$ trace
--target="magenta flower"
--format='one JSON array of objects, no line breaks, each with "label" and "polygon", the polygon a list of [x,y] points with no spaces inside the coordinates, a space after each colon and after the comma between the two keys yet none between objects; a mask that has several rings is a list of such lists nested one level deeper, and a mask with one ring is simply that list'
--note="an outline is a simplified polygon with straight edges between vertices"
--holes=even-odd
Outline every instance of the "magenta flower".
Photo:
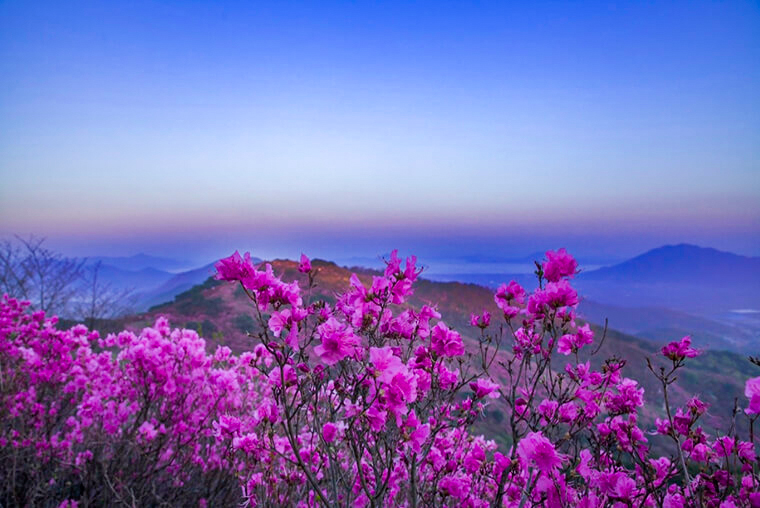
[{"label": "magenta flower", "polygon": [[686,336],[677,342],[671,342],[660,350],[664,356],[674,361],[681,360],[685,358],[693,358],[702,353],[698,350],[690,347],[691,345],[691,340],[690,336]]},{"label": "magenta flower", "polygon": [[727,436],[723,436],[716,439],[713,448],[717,455],[721,457],[729,457],[732,453],[734,449],[735,439],[731,437]]},{"label": "magenta flower", "polygon": [[527,307],[529,312],[538,316],[543,316],[546,307],[553,309],[558,309],[562,307],[575,307],[578,303],[578,298],[577,293],[570,285],[567,280],[563,279],[556,282],[548,282],[543,290],[537,290],[530,296]]},{"label": "magenta flower", "polygon": [[449,495],[457,499],[464,499],[467,495],[469,491],[469,482],[467,478],[463,477],[459,477],[445,476],[439,483],[439,488]]},{"label": "magenta flower", "polygon": [[630,413],[636,410],[637,407],[643,406],[644,401],[643,397],[644,393],[644,389],[638,387],[638,382],[628,378],[624,378],[616,387],[618,393],[611,393],[606,403],[607,409],[611,414],[619,414]]},{"label": "magenta flower", "polygon": [[471,326],[483,329],[487,328],[490,324],[491,314],[487,311],[483,311],[482,315],[475,314],[471,314],[470,322]]},{"label": "magenta flower", "polygon": [[378,408],[377,405],[373,405],[365,412],[365,416],[367,419],[371,429],[376,432],[381,431],[385,427],[387,416],[387,411]]},{"label": "magenta flower", "polygon": [[470,388],[475,392],[475,396],[479,399],[487,396],[495,399],[499,397],[500,395],[498,391],[499,385],[493,382],[489,379],[479,379],[469,384]]},{"label": "magenta flower", "polygon": [[250,253],[246,251],[245,258],[241,257],[237,250],[235,253],[228,257],[220,260],[215,265],[217,272],[216,278],[220,280],[233,281],[240,281],[250,276],[256,270],[252,263]]},{"label": "magenta flower", "polygon": [[415,453],[419,453],[421,451],[423,443],[426,441],[430,434],[430,425],[428,424],[421,425],[413,411],[407,419],[404,425],[404,427],[411,430],[408,439],[408,444]]},{"label": "magenta flower", "polygon": [[622,499],[628,501],[632,501],[637,492],[636,483],[633,479],[623,474],[618,474],[615,485],[612,493],[615,498]]},{"label": "magenta flower", "polygon": [[411,281],[415,281],[419,273],[416,268],[416,264],[417,260],[416,256],[411,256],[406,258],[406,263],[404,273],[404,277]]},{"label": "magenta flower", "polygon": [[370,363],[375,367],[375,375],[381,383],[388,383],[400,372],[407,373],[407,369],[399,357],[395,356],[391,347],[386,347],[380,348],[372,347],[369,354],[370,358]]},{"label": "magenta flower", "polygon": [[459,356],[464,354],[464,346],[460,335],[455,331],[448,329],[444,323],[440,322],[432,329],[431,340],[431,349],[440,356],[450,357]]},{"label": "magenta flower", "polygon": [[574,402],[568,402],[561,405],[558,411],[560,421],[568,423],[573,421],[577,418],[578,414],[578,409]]},{"label": "magenta flower", "polygon": [[407,409],[407,404],[414,402],[417,396],[417,387],[416,378],[412,375],[407,373],[399,372],[394,376],[389,384],[385,386],[386,394],[386,406],[392,413],[399,414],[405,414]]},{"label": "magenta flower", "polygon": [[520,312],[520,306],[524,304],[526,292],[519,284],[513,280],[508,284],[502,284],[497,290],[494,295],[494,300],[496,304],[504,313],[507,318],[515,317]]},{"label": "magenta flower", "polygon": [[760,414],[760,377],[747,379],[745,386],[745,396],[750,399],[749,407],[744,411],[748,414]]},{"label": "magenta flower", "polygon": [[542,265],[544,276],[549,282],[557,282],[563,277],[573,277],[576,272],[577,266],[576,260],[563,248],[556,251],[546,251],[546,259]]},{"label": "magenta flower", "polygon": [[686,505],[686,500],[683,495],[679,494],[676,490],[672,492],[668,492],[663,500],[663,508],[684,508]]},{"label": "magenta flower", "polygon": [[580,460],[576,470],[581,477],[588,481],[592,473],[592,469],[590,467],[592,460],[592,456],[591,452],[587,449],[583,449],[580,453]]},{"label": "magenta flower", "polygon": [[284,309],[281,311],[275,311],[272,313],[268,322],[269,329],[272,331],[275,337],[279,337],[281,333],[284,329],[292,324],[291,313],[290,309]]},{"label": "magenta flower", "polygon": [[553,418],[556,411],[559,405],[557,401],[545,399],[538,405],[537,410],[546,420],[550,420]]},{"label": "magenta flower", "polygon": [[337,427],[334,423],[328,422],[323,425],[322,432],[322,436],[325,442],[331,443],[335,440],[337,433]]},{"label": "magenta flower", "polygon": [[569,355],[577,350],[574,339],[574,335],[569,334],[565,334],[558,340],[557,347],[557,352],[566,356]]},{"label": "magenta flower", "polygon": [[711,452],[709,448],[704,444],[700,443],[695,445],[691,451],[690,455],[690,459],[698,462],[702,462],[706,461],[708,457]]},{"label": "magenta flower", "polygon": [[517,452],[523,464],[527,467],[535,466],[540,470],[547,473],[551,472],[561,466],[563,459],[557,452],[553,444],[540,432],[531,432],[522,439],[518,445]]},{"label": "magenta flower", "polygon": [[394,249],[390,255],[390,259],[386,263],[386,268],[384,274],[386,278],[390,278],[400,272],[400,267],[402,260],[398,256],[398,250]]},{"label": "magenta flower", "polygon": [[477,444],[475,444],[470,452],[465,456],[464,463],[465,470],[470,474],[474,473],[478,470],[485,459],[485,454],[483,449]]},{"label": "magenta flower", "polygon": [[456,383],[459,377],[459,372],[455,370],[449,370],[442,362],[436,364],[436,371],[438,378],[439,386],[444,390],[448,390],[452,388]]},{"label": "magenta flower", "polygon": [[687,401],[687,407],[694,413],[698,415],[702,415],[708,409],[709,405],[699,399],[699,398],[695,396]]},{"label": "magenta flower", "polygon": [[561,337],[558,342],[557,349],[558,352],[566,356],[572,353],[576,353],[582,347],[593,343],[593,332],[587,323],[583,327],[579,328],[575,334],[566,334]]},{"label": "magenta flower", "polygon": [[756,460],[755,450],[752,442],[742,441],[737,444],[737,455],[743,460],[752,462]]},{"label": "magenta flower", "polygon": [[334,365],[348,356],[354,355],[359,344],[359,339],[353,333],[350,327],[346,327],[332,317],[318,327],[318,333],[321,339],[321,344],[315,347],[314,351],[326,365]]},{"label": "magenta flower", "polygon": [[298,267],[298,271],[302,273],[308,273],[310,272],[312,268],[310,260],[306,255],[302,253],[300,257],[300,262]]},{"label": "magenta flower", "polygon": [[147,421],[142,423],[138,429],[139,434],[144,438],[149,441],[155,439],[158,433],[153,424]]}]

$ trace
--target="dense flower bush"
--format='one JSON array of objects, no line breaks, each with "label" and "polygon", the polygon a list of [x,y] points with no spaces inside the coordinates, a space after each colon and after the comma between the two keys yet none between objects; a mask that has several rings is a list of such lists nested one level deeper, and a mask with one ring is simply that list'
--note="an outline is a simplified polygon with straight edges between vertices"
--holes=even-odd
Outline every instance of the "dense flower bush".
[{"label": "dense flower bush", "polygon": [[[254,266],[249,255],[236,254],[217,263],[218,278],[239,284],[250,299],[258,327],[251,335],[251,351],[238,356],[221,346],[212,355],[194,331],[171,329],[165,318],[140,333],[124,332],[103,338],[80,325],[64,332],[56,328],[56,319],[28,311],[26,304],[7,297],[0,302],[0,502],[1,506],[124,504],[295,506],[621,506],[760,506],[760,487],[753,427],[760,410],[760,377],[746,381],[747,413],[749,440],[740,439],[735,426],[724,435],[708,436],[698,423],[707,405],[694,397],[683,407],[672,407],[667,393],[684,363],[698,354],[687,337],[663,347],[661,359],[648,364],[665,392],[665,405],[653,433],[669,443],[669,453],[655,456],[639,418],[645,395],[637,382],[622,375],[623,360],[609,359],[597,371],[578,353],[596,342],[591,328],[574,320],[578,296],[570,283],[578,266],[565,249],[552,253],[537,267],[538,287],[531,293],[515,282],[500,286],[493,297],[501,315],[479,314],[470,318],[476,340],[467,340],[443,323],[434,307],[409,305],[419,271],[414,256],[401,261],[394,250],[384,271],[365,286],[356,275],[334,304],[309,299],[319,273],[302,254],[298,270],[308,276],[308,288],[280,279],[270,265]],[[506,407],[502,432],[509,444],[500,446],[473,431],[489,403]]]}]

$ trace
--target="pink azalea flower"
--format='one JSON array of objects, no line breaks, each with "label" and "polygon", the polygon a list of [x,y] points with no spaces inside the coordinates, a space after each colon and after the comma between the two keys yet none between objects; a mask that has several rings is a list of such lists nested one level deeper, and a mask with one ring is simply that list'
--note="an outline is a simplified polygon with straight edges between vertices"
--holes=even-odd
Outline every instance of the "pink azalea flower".
[{"label": "pink azalea flower", "polygon": [[750,399],[749,407],[744,411],[748,414],[760,414],[760,377],[747,379],[745,386],[745,396]]},{"label": "pink azalea flower", "polygon": [[353,333],[350,327],[346,327],[336,320],[333,316],[317,328],[318,333],[321,339],[321,344],[315,347],[314,351],[326,365],[334,365],[348,356],[354,355],[359,344],[359,339]]},{"label": "pink azalea flower", "polygon": [[406,405],[416,400],[417,393],[416,378],[409,373],[399,372],[393,377],[391,381],[386,387],[386,403],[389,410],[397,414],[405,414],[407,409]]},{"label": "pink azalea flower", "polygon": [[558,411],[560,421],[567,423],[573,421],[577,418],[578,414],[578,409],[574,402],[568,402],[561,405]]},{"label": "pink azalea flower", "polygon": [[302,253],[300,257],[300,262],[298,267],[298,271],[302,273],[308,273],[310,272],[312,268],[310,260],[306,255]]},{"label": "pink azalea flower", "polygon": [[416,256],[411,256],[406,258],[406,264],[404,272],[404,276],[407,280],[412,281],[416,280],[418,273],[416,266],[417,259]]},{"label": "pink azalea flower", "polygon": [[567,356],[574,352],[575,345],[574,344],[574,336],[570,334],[566,334],[561,336],[557,343],[557,352],[566,356]]},{"label": "pink azalea flower", "polygon": [[636,483],[632,478],[622,474],[618,476],[613,492],[615,498],[631,501],[637,492]]},{"label": "pink azalea flower", "polygon": [[412,449],[416,453],[420,453],[422,446],[429,436],[430,434],[430,424],[424,424],[416,427],[411,433],[409,437],[409,443]]},{"label": "pink azalea flower", "polygon": [[448,329],[444,323],[440,322],[432,329],[431,340],[431,349],[440,356],[452,357],[459,356],[464,354],[464,346],[460,335],[455,331]]},{"label": "pink azalea flower", "polygon": [[398,250],[394,249],[390,255],[390,259],[386,263],[386,268],[384,274],[386,278],[393,276],[400,272],[401,259],[398,256]]},{"label": "pink azalea flower", "polygon": [[546,251],[546,259],[542,265],[544,276],[549,282],[557,282],[563,277],[573,277],[577,268],[577,262],[563,247],[557,251]]},{"label": "pink azalea flower", "polygon": [[469,480],[463,477],[459,477],[445,476],[439,483],[439,488],[450,496],[460,500],[464,499],[469,491]]},{"label": "pink azalea flower", "polygon": [[477,444],[475,444],[468,454],[465,456],[464,465],[466,471],[471,474],[475,473],[480,467],[486,457],[483,449]]},{"label": "pink azalea flower", "polygon": [[537,406],[537,411],[547,420],[551,420],[554,416],[559,404],[555,401],[547,399],[545,399]]},{"label": "pink azalea flower", "polygon": [[586,449],[582,449],[580,453],[580,460],[578,465],[576,469],[578,473],[584,480],[588,481],[591,475],[592,471],[589,465],[592,460],[592,455],[590,451]]},{"label": "pink azalea flower", "polygon": [[498,391],[499,385],[493,382],[489,379],[479,379],[474,382],[471,382],[469,386],[475,393],[476,399],[487,397],[497,399],[500,395]]},{"label": "pink azalea flower", "polygon": [[691,340],[690,336],[686,336],[677,342],[671,342],[660,350],[664,356],[674,361],[681,360],[685,358],[693,358],[702,353],[700,351],[690,347],[691,345]]},{"label": "pink azalea flower", "polygon": [[527,435],[519,442],[517,450],[518,455],[523,463],[526,467],[533,466],[546,473],[552,472],[562,464],[563,459],[557,452],[550,440],[543,436],[542,432],[532,432]]},{"label": "pink azalea flower", "polygon": [[387,347],[380,348],[372,347],[369,354],[370,358],[370,363],[375,367],[375,374],[379,381],[383,383],[389,383],[394,377],[398,373],[402,372],[406,373],[408,370],[399,357],[395,356],[391,347]]},{"label": "pink azalea flower", "polygon": [[697,462],[702,462],[706,461],[710,452],[709,448],[704,444],[700,443],[695,445],[691,451],[690,459]]},{"label": "pink azalea flower", "polygon": [[441,362],[436,364],[436,371],[438,375],[438,380],[440,388],[444,390],[448,390],[452,388],[456,383],[459,377],[459,372],[455,370],[450,370]]},{"label": "pink azalea flower", "polygon": [[676,492],[670,492],[663,498],[663,508],[684,508],[686,505],[686,500],[683,495]]},{"label": "pink azalea flower", "polygon": [[139,434],[143,436],[148,441],[155,439],[158,433],[153,424],[149,422],[145,421],[140,426],[138,429]]},{"label": "pink azalea flower", "polygon": [[323,425],[322,432],[322,436],[325,442],[331,443],[335,440],[337,433],[337,427],[334,423],[328,422]]},{"label": "pink azalea flower", "polygon": [[494,295],[494,300],[496,304],[504,313],[508,319],[516,316],[520,310],[520,305],[524,304],[526,292],[519,284],[513,280],[508,284],[502,284],[497,290]]},{"label": "pink azalea flower", "polygon": [[365,415],[369,423],[372,430],[376,432],[381,431],[385,427],[387,416],[387,411],[379,409],[376,405],[372,405],[366,412]]},{"label": "pink azalea flower", "polygon": [[754,447],[752,443],[746,441],[742,441],[737,444],[737,455],[744,460],[752,462],[756,460],[756,457]]},{"label": "pink azalea flower", "polygon": [[275,337],[279,337],[282,331],[291,324],[291,313],[290,309],[284,309],[281,311],[274,311],[270,317],[268,324],[269,328],[273,333]]},{"label": "pink azalea flower", "polygon": [[724,437],[717,438],[713,446],[713,450],[716,452],[719,457],[729,457],[732,453],[734,449],[734,444],[735,442],[733,438],[726,436],[722,436]]},{"label": "pink azalea flower", "polygon": [[610,394],[606,404],[608,411],[613,414],[628,413],[632,412],[638,407],[643,406],[644,401],[643,397],[644,389],[638,387],[638,382],[633,379],[625,378],[616,386],[617,392]]},{"label": "pink azalea flower", "polygon": [[483,329],[487,328],[490,323],[491,314],[487,311],[483,311],[482,315],[475,314],[471,314],[470,322],[471,326]]},{"label": "pink azalea flower", "polygon": [[236,250],[234,254],[217,262],[215,265],[217,272],[216,278],[220,280],[233,281],[237,281],[242,280],[250,276],[256,270],[252,263],[250,253],[247,251],[243,259]]},{"label": "pink azalea flower", "polygon": [[708,409],[709,405],[705,403],[695,396],[690,399],[687,403],[687,407],[694,413],[698,415],[702,415]]},{"label": "pink azalea flower", "polygon": [[543,290],[537,290],[530,296],[527,307],[529,312],[538,316],[543,316],[546,308],[557,309],[567,306],[572,308],[578,304],[578,298],[577,293],[570,285],[566,279],[562,279],[556,282],[548,282]]}]

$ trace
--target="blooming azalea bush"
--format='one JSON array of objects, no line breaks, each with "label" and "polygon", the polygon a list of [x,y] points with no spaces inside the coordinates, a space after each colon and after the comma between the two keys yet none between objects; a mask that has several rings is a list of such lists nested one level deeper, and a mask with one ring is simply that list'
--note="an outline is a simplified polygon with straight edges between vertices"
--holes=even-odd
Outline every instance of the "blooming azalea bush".
[{"label": "blooming azalea bush", "polygon": [[[0,304],[0,460],[13,466],[0,473],[0,502],[5,505],[50,504],[228,504],[240,502],[256,506],[663,506],[760,506],[760,487],[753,427],[760,410],[760,377],[746,381],[747,414],[749,433],[739,435],[736,424],[723,435],[708,436],[699,423],[707,405],[695,396],[682,407],[673,407],[667,393],[684,363],[698,354],[687,337],[667,345],[648,366],[663,388],[665,406],[650,430],[640,419],[645,393],[636,381],[623,376],[624,360],[610,358],[598,369],[582,359],[596,341],[590,326],[576,322],[577,294],[570,282],[578,270],[576,261],[562,248],[537,265],[538,287],[530,293],[514,281],[499,287],[493,296],[500,315],[482,313],[471,316],[475,340],[467,340],[444,323],[434,307],[409,304],[419,272],[414,256],[402,261],[394,250],[384,271],[365,284],[356,275],[333,304],[311,297],[319,272],[303,254],[297,269],[307,277],[307,287],[278,278],[270,265],[255,266],[249,255],[235,254],[217,263],[218,279],[238,283],[249,299],[258,326],[251,334],[251,351],[238,356],[221,347],[211,355],[195,332],[171,329],[164,318],[138,334],[124,332],[103,338],[81,326],[60,332],[54,322],[7,297]],[[503,445],[475,433],[473,429],[489,404],[504,408]],[[650,439],[667,443],[665,454],[654,454]]]},{"label": "blooming azalea bush", "polygon": [[248,415],[259,399],[255,352],[237,356],[220,347],[213,356],[206,353],[205,342],[191,330],[171,330],[164,318],[138,335],[127,331],[104,339],[80,325],[66,331],[56,330],[56,318],[45,319],[43,312],[26,313],[27,304],[5,297],[0,303],[0,398],[2,405],[0,423],[0,461],[7,466],[0,474],[0,501],[3,506],[26,506],[69,498],[88,504],[112,501],[129,504],[148,501],[181,504],[191,501],[233,502],[238,499],[238,484],[223,437],[224,415]]}]

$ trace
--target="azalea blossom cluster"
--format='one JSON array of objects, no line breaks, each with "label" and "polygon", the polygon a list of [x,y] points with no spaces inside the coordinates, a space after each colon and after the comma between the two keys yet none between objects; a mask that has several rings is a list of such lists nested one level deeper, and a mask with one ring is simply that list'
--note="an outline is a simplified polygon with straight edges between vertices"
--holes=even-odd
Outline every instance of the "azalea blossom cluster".
[{"label": "azalea blossom cluster", "polygon": [[[266,362],[258,367],[268,382],[261,386],[261,394],[277,412],[250,433],[235,435],[248,444],[238,452],[248,465],[244,489],[252,505],[271,499],[281,506],[299,503],[356,506],[441,505],[460,496],[487,499],[494,487],[486,478],[490,472],[480,467],[496,449],[495,442],[471,435],[469,428],[482,413],[485,398],[494,397],[497,386],[472,365],[461,335],[440,321],[440,314],[430,305],[415,309],[406,304],[420,271],[413,256],[402,261],[394,250],[383,273],[375,276],[366,286],[355,274],[351,277],[348,290],[331,305],[321,300],[306,302],[296,283],[285,283],[273,275],[271,266],[253,267],[248,256],[236,254],[217,263],[219,278],[238,282],[251,299],[261,324],[256,336],[266,351]],[[298,270],[309,275],[309,285],[315,282],[310,261],[303,256]],[[491,347],[485,347],[479,361],[492,364],[495,355]],[[284,475],[293,481],[278,481]],[[472,396],[461,397],[472,389]]]},{"label": "azalea blossom cluster", "polygon": [[[72,506],[116,499],[121,503],[227,504],[238,501],[254,506],[510,506],[645,506],[675,508],[689,506],[760,506],[760,480],[753,427],[760,410],[760,377],[746,381],[748,435],[732,431],[710,437],[699,424],[708,406],[695,396],[682,407],[672,407],[668,392],[685,362],[699,354],[687,337],[664,346],[661,357],[648,365],[662,386],[666,406],[650,428],[643,422],[644,388],[624,375],[625,360],[590,361],[596,340],[590,325],[576,322],[577,293],[570,283],[579,266],[563,248],[547,252],[545,261],[537,266],[538,287],[531,293],[514,281],[497,288],[493,298],[499,313],[472,314],[470,338],[444,324],[435,306],[410,304],[420,271],[413,256],[403,260],[393,251],[383,271],[363,279],[353,274],[346,291],[330,302],[312,296],[319,279],[319,269],[303,254],[297,267],[307,281],[284,281],[269,264],[255,265],[249,255],[234,254],[216,264],[217,278],[238,284],[249,298],[257,326],[250,331],[251,351],[237,356],[221,346],[211,355],[195,332],[171,329],[164,318],[140,333],[124,332],[103,338],[80,325],[64,332],[41,313],[30,313],[21,302],[5,297],[0,304],[0,459],[14,467],[0,473],[2,505],[23,505],[52,500]],[[485,420],[487,407],[502,414],[498,443],[474,432]],[[665,443],[666,453],[654,454],[650,439]]]},{"label": "azalea blossom cluster", "polygon": [[5,506],[51,505],[53,500],[87,504],[139,504],[161,502],[178,505],[205,503],[226,504],[239,500],[239,487],[229,455],[229,443],[222,430],[226,418],[236,415],[250,419],[258,417],[253,408],[260,408],[259,373],[253,366],[262,358],[255,351],[235,357],[228,348],[219,347],[213,355],[207,354],[205,341],[192,330],[171,329],[163,317],[139,334],[124,332],[103,338],[81,324],[63,332],[56,328],[57,318],[46,319],[43,312],[28,312],[28,303],[5,297],[0,300],[0,462],[0,503]]}]

